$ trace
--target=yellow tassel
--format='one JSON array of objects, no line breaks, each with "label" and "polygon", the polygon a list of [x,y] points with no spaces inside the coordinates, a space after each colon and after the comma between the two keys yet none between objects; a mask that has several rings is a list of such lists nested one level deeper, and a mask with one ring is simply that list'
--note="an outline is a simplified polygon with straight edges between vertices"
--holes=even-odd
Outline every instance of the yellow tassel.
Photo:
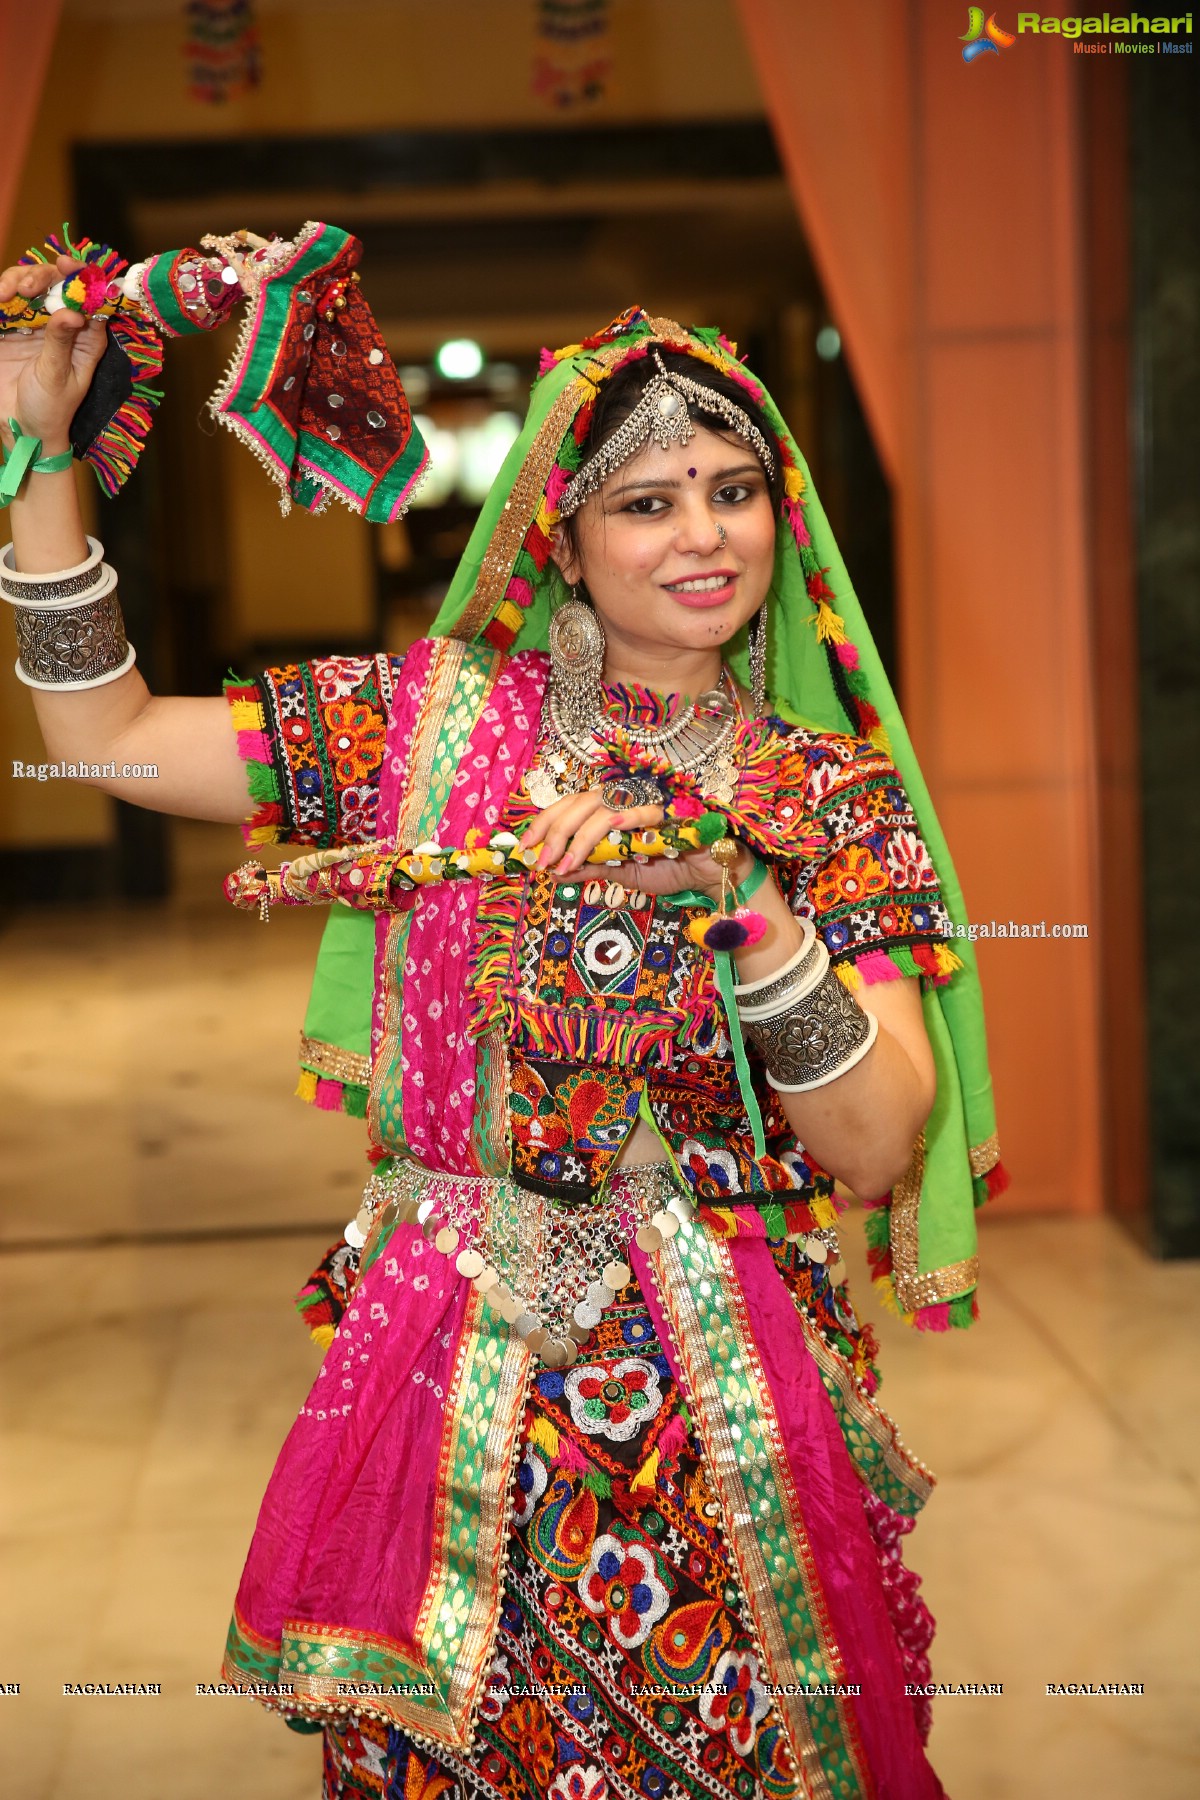
[{"label": "yellow tassel", "polygon": [[822,1197],[816,1196],[809,1203],[809,1209],[815,1226],[819,1228],[830,1228],[835,1227],[838,1221],[838,1214],[836,1209],[831,1201]]},{"label": "yellow tassel", "polygon": [[798,466],[790,466],[784,469],[784,486],[786,497],[794,500],[800,498],[805,491],[806,483],[802,472]]},{"label": "yellow tassel", "polygon": [[861,973],[854,964],[843,962],[835,965],[836,974],[849,992],[854,993],[864,984],[864,979]]},{"label": "yellow tassel", "polygon": [[231,700],[229,704],[234,730],[263,731],[265,723],[264,711],[261,703],[247,700]]},{"label": "yellow tassel", "polygon": [[738,1235],[738,1224],[736,1216],[731,1210],[724,1208],[713,1208],[709,1216],[716,1223],[721,1235],[727,1237],[733,1237]]},{"label": "yellow tassel", "polygon": [[944,975],[951,975],[957,970],[964,966],[957,954],[947,945],[942,942],[934,946],[935,961],[938,973]]},{"label": "yellow tassel", "polygon": [[891,1273],[880,1276],[873,1277],[872,1284],[877,1291],[886,1310],[906,1323],[911,1324],[915,1315],[906,1311],[899,1302],[895,1292],[894,1281]]},{"label": "yellow tassel", "polygon": [[318,1078],[316,1072],[302,1068],[295,1092],[295,1096],[310,1104],[315,1102]]},{"label": "yellow tassel", "polygon": [[335,1327],[327,1323],[311,1328],[310,1334],[314,1342],[323,1350],[327,1350],[333,1341],[335,1334]]},{"label": "yellow tassel", "polygon": [[525,615],[522,609],[507,599],[502,599],[496,610],[495,617],[498,622],[515,631],[519,630],[525,619]]},{"label": "yellow tassel", "polygon": [[246,841],[251,845],[255,844],[274,843],[279,840],[280,825],[272,823],[264,825],[250,827],[246,834]]},{"label": "yellow tassel", "polygon": [[818,641],[841,644],[847,641],[847,634],[844,622],[838,614],[825,601],[818,601],[815,623]]},{"label": "yellow tassel", "polygon": [[549,1420],[539,1416],[535,1420],[529,1434],[530,1443],[545,1453],[547,1457],[552,1458],[556,1456],[559,1448],[560,1434]]},{"label": "yellow tassel", "polygon": [[659,1462],[659,1452],[656,1446],[642,1465],[630,1484],[630,1492],[639,1491],[653,1492],[656,1484]]}]

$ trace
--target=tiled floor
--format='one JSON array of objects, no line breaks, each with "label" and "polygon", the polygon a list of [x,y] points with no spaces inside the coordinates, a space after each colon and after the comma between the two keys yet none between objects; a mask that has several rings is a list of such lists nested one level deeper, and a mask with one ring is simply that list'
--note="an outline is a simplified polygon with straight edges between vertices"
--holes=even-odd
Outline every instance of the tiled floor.
[{"label": "tiled floor", "polygon": [[[291,913],[264,929],[221,906],[214,877],[239,855],[235,834],[191,826],[180,836],[187,897],[164,911],[20,918],[0,939],[0,981],[8,1021],[1,1242],[48,1246],[5,1254],[4,1504],[0,1681],[22,1684],[3,1704],[0,1792],[36,1800],[318,1800],[318,1749],[243,1700],[197,1697],[195,1685],[216,1679],[230,1603],[266,1474],[319,1360],[290,1308],[290,1294],[344,1216],[359,1184],[361,1127],[290,1100],[292,1052],[318,920]],[[1183,1800],[1200,1791],[1195,1619],[1200,1602],[1199,1269],[1149,1264],[1107,1221],[1006,1220],[1000,1208],[984,1225],[983,1319],[971,1332],[916,1338],[883,1315],[885,1401],[942,1483],[909,1544],[940,1626],[934,1676],[944,1682],[1004,1682],[1002,1698],[948,1697],[937,1703],[932,1755],[953,1800]],[[161,1698],[64,1697],[64,1681],[161,1681]],[[1047,1682],[1144,1682],[1142,1698],[1046,1697]],[[224,1233],[180,1246],[145,1235],[166,1230]]]}]

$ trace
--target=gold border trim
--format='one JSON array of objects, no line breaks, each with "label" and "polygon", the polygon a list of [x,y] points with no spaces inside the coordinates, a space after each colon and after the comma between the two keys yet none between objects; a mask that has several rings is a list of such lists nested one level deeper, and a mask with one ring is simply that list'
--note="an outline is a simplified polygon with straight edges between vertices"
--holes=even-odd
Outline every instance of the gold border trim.
[{"label": "gold border trim", "polygon": [[993,1134],[978,1145],[970,1147],[968,1153],[972,1177],[981,1177],[990,1172],[1000,1160],[1000,1147],[997,1133]]},{"label": "gold border trim", "polygon": [[815,1326],[797,1308],[797,1314],[809,1348],[824,1375],[837,1387],[847,1412],[879,1448],[886,1466],[923,1506],[936,1484],[936,1475],[907,1449],[894,1422],[863,1393],[856,1381],[851,1366],[829,1346]]},{"label": "gold border trim", "polygon": [[302,1031],[300,1035],[299,1061],[305,1067],[323,1076],[345,1083],[366,1086],[370,1083],[371,1063],[369,1056],[347,1050],[326,1041],[305,1035]]},{"label": "gold border trim", "polygon": [[889,1211],[889,1237],[896,1297],[902,1308],[909,1312],[958,1297],[978,1286],[979,1258],[975,1255],[949,1265],[927,1271],[919,1270],[919,1209],[925,1162],[925,1134],[923,1130],[916,1139],[910,1164],[903,1178],[893,1189]]}]

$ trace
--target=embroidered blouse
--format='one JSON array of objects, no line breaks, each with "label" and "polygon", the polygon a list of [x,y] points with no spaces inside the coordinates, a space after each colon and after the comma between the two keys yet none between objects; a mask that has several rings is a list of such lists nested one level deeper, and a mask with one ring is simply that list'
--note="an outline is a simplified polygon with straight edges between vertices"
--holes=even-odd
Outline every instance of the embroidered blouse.
[{"label": "embroidered blouse", "polygon": [[[481,902],[470,974],[474,1031],[502,1022],[508,1043],[511,1169],[522,1185],[583,1203],[603,1185],[640,1113],[648,1115],[699,1200],[775,1195],[792,1200],[829,1197],[833,1182],[798,1143],[756,1057],[750,1062],[766,1140],[766,1155],[757,1159],[713,976],[712,957],[683,934],[695,911],[666,897],[635,895],[613,905],[606,880],[585,870],[577,880],[557,881],[547,874],[494,878]],[[804,861],[774,859],[774,875],[796,915],[812,919],[846,985],[917,974],[925,981],[944,981],[957,962],[945,943],[952,929],[903,784],[890,758],[867,740],[772,721],[801,759],[800,798],[805,820],[827,846]],[[269,669],[258,680],[281,800],[275,840],[316,847],[373,842],[387,720],[404,659],[384,656],[330,659]],[[525,796],[513,796],[515,809],[529,811]]]}]

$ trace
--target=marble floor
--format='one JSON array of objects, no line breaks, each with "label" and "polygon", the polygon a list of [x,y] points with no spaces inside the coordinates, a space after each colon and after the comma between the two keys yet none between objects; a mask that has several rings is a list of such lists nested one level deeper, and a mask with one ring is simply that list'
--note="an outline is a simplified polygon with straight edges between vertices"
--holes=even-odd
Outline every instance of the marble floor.
[{"label": "marble floor", "polygon": [[[217,881],[240,849],[231,831],[191,826],[179,831],[180,898],[164,908],[18,916],[0,935],[0,988],[6,1000],[0,1252],[5,1307],[0,1682],[21,1688],[1,1695],[0,1792],[35,1800],[317,1800],[318,1740],[296,1736],[247,1700],[196,1696],[196,1684],[216,1680],[232,1594],[270,1464],[320,1360],[291,1309],[291,1292],[336,1231],[360,1182],[360,1125],[306,1109],[289,1097],[295,1032],[319,920],[291,913],[264,928],[222,906]],[[983,1318],[971,1332],[916,1338],[872,1305],[854,1243],[855,1292],[883,1336],[884,1402],[941,1481],[909,1548],[940,1626],[933,1673],[941,1682],[1003,1682],[1003,1697],[946,1697],[936,1704],[931,1755],[953,1800],[1182,1800],[1200,1791],[1195,1619],[1200,1608],[1200,1268],[1153,1265],[1107,1220],[1006,1219],[1001,1205],[983,1219]],[[65,1697],[64,1682],[162,1682],[160,1697]],[[1143,1682],[1142,1697],[1047,1697],[1048,1682]]]}]

